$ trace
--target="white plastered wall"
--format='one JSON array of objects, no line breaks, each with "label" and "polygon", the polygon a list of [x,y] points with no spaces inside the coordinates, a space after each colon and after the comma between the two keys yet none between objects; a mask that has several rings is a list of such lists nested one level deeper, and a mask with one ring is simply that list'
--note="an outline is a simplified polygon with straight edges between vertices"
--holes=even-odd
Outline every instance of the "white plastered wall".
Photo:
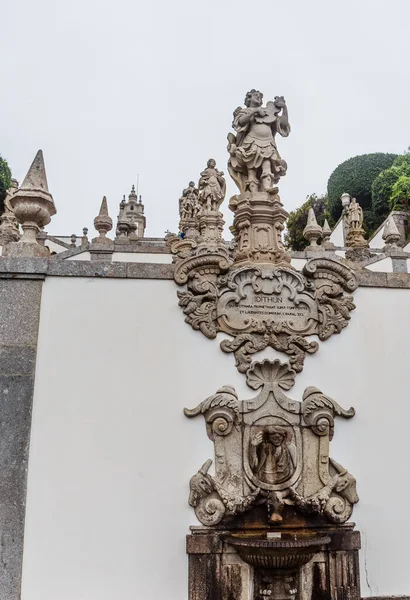
[{"label": "white plastered wall", "polygon": [[333,230],[329,239],[335,246],[342,247],[345,245],[344,239],[343,226],[343,220],[341,217],[340,219]]},{"label": "white plastered wall", "polygon": [[[187,600],[187,562],[184,539],[196,517],[187,503],[189,479],[213,452],[201,416],[189,421],[181,414],[184,406],[192,407],[224,384],[234,384],[241,398],[254,396],[234,366],[234,358],[219,351],[217,340],[210,341],[184,323],[183,313],[177,305],[176,286],[172,281],[68,278],[46,278],[42,301],[29,467],[22,600]],[[355,292],[356,310],[347,329],[322,344],[317,354],[306,358],[305,369],[288,395],[300,401],[304,387],[314,384],[347,408],[353,404],[358,414],[351,421],[337,420],[330,454],[356,476],[361,500],[352,515],[362,533],[361,571],[363,596],[410,593],[408,496],[410,491],[408,460],[408,432],[410,416],[408,367],[410,324],[410,290],[361,288]]]}]

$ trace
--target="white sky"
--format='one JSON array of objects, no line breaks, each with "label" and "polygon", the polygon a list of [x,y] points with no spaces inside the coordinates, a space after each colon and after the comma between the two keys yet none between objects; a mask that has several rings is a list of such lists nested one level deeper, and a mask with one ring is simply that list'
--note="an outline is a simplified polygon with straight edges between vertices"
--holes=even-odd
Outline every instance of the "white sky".
[{"label": "white sky", "polygon": [[[175,232],[178,220],[178,198],[190,179],[197,180],[209,157],[215,157],[219,168],[227,172],[226,134],[230,131],[233,109],[242,104],[246,92],[254,87],[264,92],[265,101],[282,94],[287,100],[292,131],[289,138],[278,140],[279,150],[288,163],[288,173],[280,185],[282,201],[289,211],[302,203],[309,192],[323,193],[331,171],[342,161],[356,154],[378,151],[403,152],[410,143],[410,89],[409,70],[410,48],[410,0],[234,0],[115,0],[0,0],[2,28],[0,39],[0,153],[8,160],[14,175],[21,182],[38,148],[44,151],[50,191],[58,209],[47,229],[52,234],[80,234],[84,225],[94,234],[92,223],[104,194],[108,198],[110,214],[115,220],[122,195],[128,193],[139,172],[149,236],[162,236],[167,228]],[[227,198],[237,191],[229,176]],[[225,200],[224,210],[228,223],[232,220]]]}]

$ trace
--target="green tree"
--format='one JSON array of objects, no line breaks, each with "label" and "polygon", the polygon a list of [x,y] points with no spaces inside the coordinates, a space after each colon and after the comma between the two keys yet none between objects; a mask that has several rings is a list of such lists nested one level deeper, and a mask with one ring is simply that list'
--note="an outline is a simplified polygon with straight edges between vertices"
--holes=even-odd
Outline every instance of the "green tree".
[{"label": "green tree", "polygon": [[410,202],[410,177],[406,175],[401,175],[397,180],[393,186],[390,201],[391,208],[394,210],[409,210]]},{"label": "green tree", "polygon": [[285,234],[285,243],[288,248],[297,251],[301,251],[308,245],[308,241],[303,236],[303,231],[307,223],[308,213],[310,208],[313,208],[317,220],[319,225],[323,226],[325,219],[330,217],[327,211],[327,196],[319,197],[315,194],[311,194],[306,200],[304,204],[294,211],[290,212],[286,227],[287,225],[287,230]]},{"label": "green tree", "polygon": [[372,186],[373,182],[380,173],[392,166],[397,156],[396,154],[382,153],[374,153],[356,156],[349,159],[340,164],[333,172],[330,176],[327,187],[328,193],[328,210],[334,222],[338,220],[342,212],[342,205],[340,199],[341,195],[346,192],[356,199],[363,209],[365,218],[366,225],[370,229],[376,228],[383,220],[382,214],[374,212],[372,201]]},{"label": "green tree", "polygon": [[6,160],[0,156],[0,214],[2,214],[4,210],[4,200],[6,196],[7,191],[11,186],[11,171]]},{"label": "green tree", "polygon": [[373,213],[379,218],[381,223],[386,218],[391,210],[396,209],[401,209],[410,203],[402,203],[407,199],[402,196],[407,188],[407,180],[410,176],[410,154],[406,153],[397,157],[390,168],[384,170],[374,180],[372,186],[372,203]]}]

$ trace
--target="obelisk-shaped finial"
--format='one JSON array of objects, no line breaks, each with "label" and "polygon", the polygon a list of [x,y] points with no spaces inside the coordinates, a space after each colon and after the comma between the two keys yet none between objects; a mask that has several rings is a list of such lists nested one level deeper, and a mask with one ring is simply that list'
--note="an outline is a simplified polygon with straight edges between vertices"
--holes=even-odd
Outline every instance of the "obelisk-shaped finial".
[{"label": "obelisk-shaped finial", "polygon": [[309,250],[317,248],[317,242],[321,237],[322,233],[322,229],[317,222],[315,214],[313,208],[309,208],[307,224],[303,231],[303,235],[309,242]]},{"label": "obelisk-shaped finial", "polygon": [[107,260],[111,260],[114,249],[114,243],[111,239],[107,237],[107,233],[112,229],[113,222],[108,213],[108,206],[106,197],[104,196],[101,203],[99,213],[94,220],[94,226],[100,235],[93,239],[89,249],[91,255],[91,259]]},{"label": "obelisk-shaped finial", "polygon": [[382,238],[390,248],[397,248],[397,243],[400,239],[401,235],[392,216],[390,216],[385,226],[383,231]]},{"label": "obelisk-shaped finial", "polygon": [[56,210],[53,198],[48,189],[47,180],[42,149],[39,150],[27,174],[18,190],[14,193],[10,199],[10,204],[18,221],[21,225],[23,230],[23,235],[19,241],[8,246],[6,254],[12,256],[49,256],[49,250],[38,243],[36,237],[41,228],[49,223]]}]

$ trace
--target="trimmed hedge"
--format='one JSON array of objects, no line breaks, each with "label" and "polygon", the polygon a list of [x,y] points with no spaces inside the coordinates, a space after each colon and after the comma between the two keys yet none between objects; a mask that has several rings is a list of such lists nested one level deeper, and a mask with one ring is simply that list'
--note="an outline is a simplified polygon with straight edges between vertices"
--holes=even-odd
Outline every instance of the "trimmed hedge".
[{"label": "trimmed hedge", "polygon": [[390,211],[395,209],[399,210],[404,207],[409,205],[410,198],[408,184],[407,180],[410,176],[410,154],[407,153],[396,158],[392,166],[381,172],[373,182],[372,187],[372,207],[375,215],[380,216],[381,220],[387,217]]},{"label": "trimmed hedge", "polygon": [[[353,157],[340,164],[333,172],[329,178],[327,187],[328,193],[328,209],[333,221],[337,222],[342,212],[342,205],[340,199],[341,195],[346,192],[356,199],[363,209],[365,213],[373,213],[372,196],[372,184],[376,177],[383,171],[392,166],[398,155],[387,153],[373,153]],[[369,228],[375,226],[375,222],[380,218],[380,213],[372,215],[368,214],[368,219],[373,222],[368,224]]]}]

